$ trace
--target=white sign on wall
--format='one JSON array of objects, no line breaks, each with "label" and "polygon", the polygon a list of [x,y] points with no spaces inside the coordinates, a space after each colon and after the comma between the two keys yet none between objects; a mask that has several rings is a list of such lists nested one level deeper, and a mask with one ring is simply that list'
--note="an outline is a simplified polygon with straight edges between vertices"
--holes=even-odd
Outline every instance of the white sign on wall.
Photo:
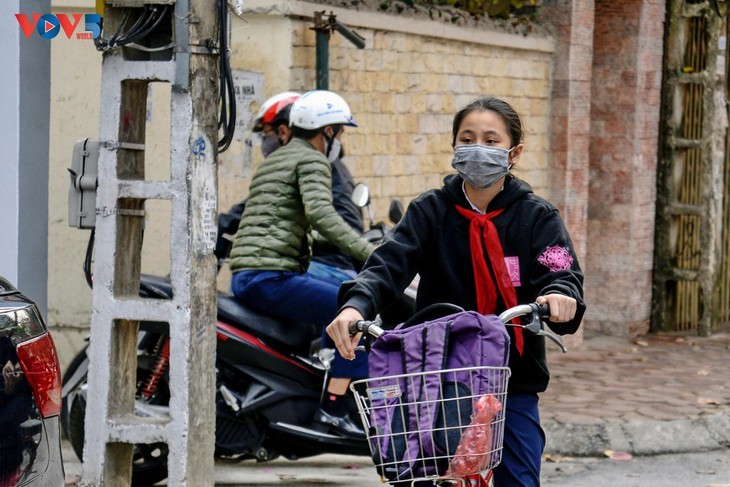
[{"label": "white sign on wall", "polygon": [[236,122],[235,138],[243,142],[242,159],[242,177],[247,178],[251,176],[253,146],[258,143],[251,131],[251,123],[256,111],[264,101],[263,94],[263,87],[264,77],[263,73],[238,70],[232,70],[233,82],[235,92],[236,108],[237,113]]}]

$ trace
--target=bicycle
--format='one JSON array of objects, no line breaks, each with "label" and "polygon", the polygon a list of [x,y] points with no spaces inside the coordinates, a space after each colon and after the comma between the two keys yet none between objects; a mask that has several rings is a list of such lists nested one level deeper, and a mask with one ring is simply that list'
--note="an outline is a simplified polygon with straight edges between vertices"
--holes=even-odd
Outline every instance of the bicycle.
[{"label": "bicycle", "polygon": [[[373,377],[352,382],[350,388],[354,395],[376,468],[383,481],[400,487],[422,485],[460,486],[487,485],[490,480],[492,470],[500,463],[504,431],[504,414],[510,370],[505,361],[504,366],[475,366]],[[548,306],[533,303],[510,308],[499,315],[499,320],[507,326],[519,327],[528,332],[547,337],[558,345],[564,353],[568,349],[557,335],[545,327],[542,318],[549,316]],[[354,335],[359,332],[376,340],[385,333],[377,319],[373,321],[359,321],[352,324],[349,331]],[[527,316],[527,324],[512,324],[512,319]],[[467,312],[457,307],[450,307],[451,311],[460,310],[459,314]]]}]

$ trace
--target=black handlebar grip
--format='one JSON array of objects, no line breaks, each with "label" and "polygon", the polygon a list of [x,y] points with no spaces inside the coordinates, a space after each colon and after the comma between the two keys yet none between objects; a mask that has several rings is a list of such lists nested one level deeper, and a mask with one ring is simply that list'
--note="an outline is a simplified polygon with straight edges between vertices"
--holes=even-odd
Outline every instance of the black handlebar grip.
[{"label": "black handlebar grip", "polygon": [[538,307],[537,311],[539,316],[542,318],[547,318],[550,316],[550,312],[549,305],[545,304],[538,304],[537,307]]},{"label": "black handlebar grip", "polygon": [[349,324],[348,330],[350,335],[351,336],[355,336],[358,332],[362,331],[362,329],[364,322],[362,321],[354,321]]}]

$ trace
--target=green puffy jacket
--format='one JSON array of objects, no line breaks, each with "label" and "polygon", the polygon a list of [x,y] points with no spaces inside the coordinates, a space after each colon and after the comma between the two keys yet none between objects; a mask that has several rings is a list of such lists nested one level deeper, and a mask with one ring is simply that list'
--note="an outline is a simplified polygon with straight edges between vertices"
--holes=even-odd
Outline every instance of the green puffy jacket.
[{"label": "green puffy jacket", "polygon": [[293,138],[286,146],[282,147],[268,157],[257,170],[251,183],[249,195],[231,253],[230,267],[232,272],[247,270],[279,270],[305,272],[311,259],[310,243],[312,230],[344,252],[363,263],[373,250],[373,246],[357,234],[336,212],[332,204],[331,181],[331,166],[326,157],[305,140]]}]

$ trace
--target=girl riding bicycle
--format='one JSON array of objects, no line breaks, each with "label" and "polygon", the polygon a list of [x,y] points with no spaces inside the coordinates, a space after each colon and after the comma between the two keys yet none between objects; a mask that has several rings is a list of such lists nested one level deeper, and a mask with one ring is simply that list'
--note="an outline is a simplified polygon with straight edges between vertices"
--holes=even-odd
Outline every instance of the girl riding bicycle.
[{"label": "girl riding bicycle", "polygon": [[[348,327],[352,321],[373,318],[380,311],[394,302],[416,274],[420,275],[417,309],[445,301],[484,314],[496,314],[516,305],[535,301],[550,306],[549,326],[558,334],[575,333],[585,312],[582,287],[583,277],[570,237],[556,208],[533,193],[529,185],[510,174],[511,167],[518,162],[523,150],[523,130],[519,116],[509,104],[497,98],[487,97],[475,101],[458,112],[453,121],[453,166],[459,174],[447,176],[441,189],[426,192],[412,202],[402,220],[370,257],[356,280],[344,283],[339,293],[340,313],[326,329],[343,357],[352,359],[359,336],[350,337]],[[541,457],[546,439],[539,422],[538,395],[546,389],[549,378],[543,337],[523,334],[519,328],[511,328],[510,367],[511,371],[505,417],[504,445],[501,464],[494,471],[494,486],[539,486]]]}]

